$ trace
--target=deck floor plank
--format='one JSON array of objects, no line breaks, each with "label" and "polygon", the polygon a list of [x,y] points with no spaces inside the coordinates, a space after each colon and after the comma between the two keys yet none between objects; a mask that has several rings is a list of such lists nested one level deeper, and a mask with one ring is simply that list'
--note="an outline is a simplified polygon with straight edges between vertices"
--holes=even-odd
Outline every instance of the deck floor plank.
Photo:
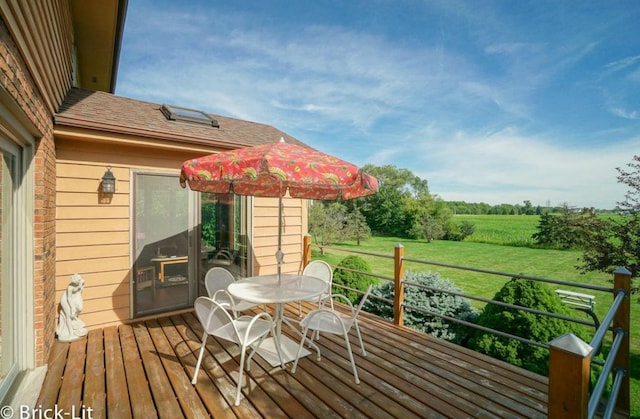
[{"label": "deck floor plank", "polygon": [[120,337],[118,334],[118,327],[111,326],[104,329],[104,352],[105,368],[107,380],[107,415],[110,417],[124,418],[124,419],[133,417],[129,400],[129,389],[127,386],[126,374],[124,368],[124,361],[122,358],[122,348],[120,344]]},{"label": "deck floor plank", "polygon": [[[500,404],[499,409],[506,409],[521,414],[538,415],[546,413],[546,394],[541,391],[542,385],[546,385],[546,379],[528,382],[527,378],[528,372],[524,373],[520,370],[514,373],[515,366],[496,360],[490,361],[490,368],[475,367],[477,360],[459,347],[448,342],[431,339],[424,339],[423,335],[411,331],[412,335],[410,339],[395,342],[384,348],[382,354],[386,357],[388,353],[393,353],[407,360],[406,368],[411,371],[417,364],[430,365],[432,370],[443,378],[450,379],[470,392],[469,399],[482,400],[486,399]],[[480,383],[466,379],[465,374],[470,370],[484,378]],[[423,343],[419,347],[415,347],[416,342]],[[406,342],[412,342],[412,346],[407,346]],[[495,405],[490,411],[495,412]],[[530,388],[531,384],[538,388]],[[366,339],[372,339],[368,334]]]},{"label": "deck floor plank", "polygon": [[87,356],[85,370],[85,378],[83,396],[83,404],[92,409],[92,419],[101,419],[106,417],[106,401],[104,347],[103,331],[99,329],[89,331],[87,338]]},{"label": "deck floor plank", "polygon": [[[385,393],[393,394],[395,399],[406,409],[420,416],[438,417],[437,410],[449,410],[457,416],[464,416],[464,410],[459,406],[467,401],[448,403],[430,394],[428,398],[421,400],[422,396],[428,394],[424,392],[424,387],[414,391],[412,387],[416,384],[410,382],[415,379],[415,372],[401,374],[401,370],[395,366],[397,358],[381,360],[387,362],[387,369],[381,370],[379,364],[370,362],[370,352],[372,345],[378,345],[388,338],[385,334],[384,329],[378,329],[373,332],[374,336],[369,342],[363,337],[367,357],[363,357],[355,329],[350,331],[349,338],[359,375],[362,382],[373,382],[380,386],[384,386]],[[345,346],[343,337],[329,334],[321,334],[320,341],[315,341],[322,344],[322,369],[332,371],[335,377],[339,377],[343,380],[353,381],[352,369]],[[353,390],[357,391],[362,387],[354,384]],[[439,390],[435,394],[440,395]]]},{"label": "deck floor plank", "polygon": [[184,414],[187,419],[194,419],[207,418],[209,415],[202,401],[190,381],[190,377],[186,375],[181,361],[181,357],[186,355],[185,350],[185,343],[173,324],[169,318],[161,318],[152,323],[158,324],[161,328],[153,328],[158,333],[152,333],[152,338],[156,344],[156,348],[163,354],[161,358]]},{"label": "deck floor plank", "polygon": [[[236,393],[239,367],[240,351],[239,347],[231,342],[223,341],[218,341],[210,336],[207,340],[206,350],[202,361],[201,374],[206,370],[208,376],[222,381],[225,385],[224,396],[229,404],[233,405]],[[270,416],[277,417],[285,416],[289,414],[282,410],[264,390],[265,383],[261,386],[257,384],[254,377],[260,373],[259,367],[256,362],[257,355],[252,362],[250,371],[245,370],[243,376],[242,394],[239,406],[232,406],[240,417],[247,417],[255,414],[259,415],[263,412],[269,412]],[[187,320],[197,336],[201,335],[203,330],[198,320],[193,316]],[[297,403],[289,401],[289,405],[293,412],[296,408]],[[199,374],[197,386],[199,385],[201,378]]]},{"label": "deck floor plank", "polygon": [[[444,393],[437,383],[424,380],[413,372],[403,372],[396,364],[397,360],[382,360],[376,357],[373,345],[369,347],[365,344],[368,353],[366,357],[362,357],[358,347],[354,352],[354,356],[361,380],[368,382],[385,382],[387,392],[392,392],[399,401],[408,409],[421,416],[433,408],[437,411],[450,411],[457,416],[464,416],[476,411],[469,404],[469,400],[459,399],[455,393]],[[342,339],[336,336],[320,334],[323,347],[323,357],[321,362],[330,362],[342,365],[341,374],[346,374],[345,368],[351,368],[345,355],[340,352],[344,346]],[[352,351],[357,338],[355,336],[351,336]],[[431,395],[425,400],[424,397],[427,393]],[[323,369],[329,368],[323,365]]]},{"label": "deck floor plank", "polygon": [[[451,376],[450,372],[433,360],[430,360],[428,369],[418,367],[415,362],[410,362],[411,353],[393,346],[373,347],[370,351],[371,355],[378,358],[374,360],[374,366],[383,366],[387,372],[395,371],[408,385],[422,389],[430,387],[430,392],[436,393],[445,403],[454,404],[469,414],[475,417],[492,417],[497,414],[507,416],[514,414],[512,410],[506,409],[504,404],[509,405],[510,400],[497,393],[491,393],[491,389],[485,389],[486,382],[478,384],[461,376]],[[391,353],[397,356],[393,364],[383,359]],[[475,404],[474,400],[482,400],[482,405]],[[377,340],[379,345],[384,345],[383,340]],[[483,397],[474,397],[475,393]]]},{"label": "deck floor plank", "polygon": [[148,327],[145,323],[137,323],[132,326],[135,338],[138,345],[145,373],[150,386],[156,410],[160,418],[182,417],[182,410],[177,400],[171,384],[160,359],[160,354],[156,349],[152,341]]},{"label": "deck floor plank", "polygon": [[[488,378],[495,377],[502,377],[497,381],[501,383],[503,378],[515,373],[517,377],[516,383],[538,390],[539,400],[545,400],[548,383],[547,378],[530,372],[493,358],[487,357],[478,357],[475,352],[462,349],[458,346],[446,341],[434,339],[406,327],[397,327],[386,321],[382,321],[367,313],[361,315],[368,320],[362,324],[366,328],[373,328],[372,332],[382,328],[391,330],[399,344],[416,348],[416,353],[426,356],[437,356],[450,363],[458,365],[466,370],[473,369],[475,373],[481,374]],[[456,357],[451,357],[449,353],[454,353]],[[423,352],[425,348],[430,352]],[[475,365],[479,369],[474,369]]]},{"label": "deck floor plank", "polygon": [[70,413],[75,412],[80,413],[82,406],[82,393],[84,378],[84,374],[86,354],[86,338],[70,343],[69,354],[69,360],[66,366],[60,390],[60,394],[58,397],[57,408],[62,411]]},{"label": "deck floor plank", "polygon": [[330,406],[335,393],[343,395],[350,405],[358,408],[363,417],[378,418],[398,417],[407,419],[421,417],[403,406],[390,397],[376,389],[364,381],[356,385],[351,375],[351,382],[346,383],[339,380],[331,380],[331,384],[326,384],[322,381],[318,383],[318,377],[327,377],[327,365],[319,365],[313,352],[310,359],[301,359],[294,376],[299,382],[305,386],[305,391],[312,391],[320,397]]},{"label": "deck floor plank", "polygon": [[132,417],[132,414],[129,397],[129,390],[127,385],[122,354],[122,350],[117,327],[112,326],[104,329],[104,338],[105,364],[107,383],[106,391],[107,409],[107,413],[109,417],[126,419]]},{"label": "deck floor plank", "polygon": [[[190,381],[195,371],[195,367],[201,342],[201,332],[199,337],[190,327],[184,317],[189,317],[191,321],[196,321],[191,314],[184,314],[181,316],[175,316],[170,318],[186,344],[186,353],[179,357]],[[198,384],[194,386],[207,410],[211,416],[215,418],[228,419],[237,418],[230,404],[226,402],[218,387],[214,385],[210,379],[204,380],[199,377]]]},{"label": "deck floor plank", "polygon": [[[202,327],[192,312],[180,314],[92,332],[84,341],[63,344],[56,342],[52,351],[49,369],[38,401],[43,407],[61,403],[77,403],[84,378],[84,405],[102,411],[105,417],[120,419],[141,415],[138,410],[131,411],[131,404],[144,404],[146,415],[163,417],[268,418],[350,418],[481,417],[546,418],[547,400],[547,379],[502,362],[363,313],[359,321],[367,354],[363,357],[354,329],[349,336],[361,383],[356,385],[342,336],[323,335],[316,341],[323,357],[317,362],[315,351],[300,360],[296,374],[291,373],[292,362],[284,368],[272,367],[258,355],[254,357],[250,371],[245,372],[240,406],[233,406],[238,376],[239,349],[236,345],[209,337],[197,383],[190,385],[201,343]],[[287,305],[286,314],[299,321],[297,304]],[[299,343],[300,335],[284,326],[283,333]],[[303,303],[303,314],[314,308],[312,303]],[[98,384],[102,379],[105,385],[102,391]],[[100,392],[104,403],[100,408]]]},{"label": "deck floor plank", "polygon": [[58,398],[60,388],[62,384],[62,379],[68,359],[69,343],[62,343],[56,340],[52,347],[49,359],[48,368],[43,384],[42,389],[37,400],[36,406],[40,406],[44,409],[52,409],[56,405]]},{"label": "deck floor plank", "polygon": [[157,416],[149,384],[143,367],[142,362],[131,325],[121,325],[119,328],[120,341],[122,346],[123,359],[127,383],[129,390],[129,398],[131,403],[132,413],[134,418]]}]

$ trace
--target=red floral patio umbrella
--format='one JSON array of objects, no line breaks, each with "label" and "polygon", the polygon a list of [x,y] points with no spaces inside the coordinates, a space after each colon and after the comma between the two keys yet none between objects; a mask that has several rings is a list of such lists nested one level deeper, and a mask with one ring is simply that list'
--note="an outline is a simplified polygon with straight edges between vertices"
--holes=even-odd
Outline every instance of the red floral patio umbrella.
[{"label": "red floral patio umbrella", "polygon": [[288,192],[291,197],[296,198],[323,200],[350,199],[370,195],[377,192],[378,182],[376,178],[364,172],[353,164],[310,148],[288,143],[281,138],[280,142],[222,152],[186,161],[182,165],[180,181],[183,188],[187,183],[192,190],[204,192],[223,193],[268,197],[280,197],[277,254],[279,276],[284,255],[281,250],[281,223],[282,197]]}]

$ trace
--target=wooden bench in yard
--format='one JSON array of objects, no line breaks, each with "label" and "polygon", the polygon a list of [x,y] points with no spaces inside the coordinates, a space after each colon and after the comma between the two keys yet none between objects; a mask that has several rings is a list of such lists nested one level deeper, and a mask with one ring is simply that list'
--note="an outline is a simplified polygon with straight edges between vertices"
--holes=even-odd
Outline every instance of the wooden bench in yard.
[{"label": "wooden bench in yard", "polygon": [[587,308],[593,311],[595,303],[595,296],[566,290],[557,289],[555,291],[564,303],[580,307]]}]

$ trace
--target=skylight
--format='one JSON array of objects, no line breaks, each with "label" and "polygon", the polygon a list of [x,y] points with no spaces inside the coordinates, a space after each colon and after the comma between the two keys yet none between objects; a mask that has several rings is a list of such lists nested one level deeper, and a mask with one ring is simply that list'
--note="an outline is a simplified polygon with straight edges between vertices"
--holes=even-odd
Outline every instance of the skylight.
[{"label": "skylight", "polygon": [[201,111],[172,105],[162,104],[161,110],[168,120],[179,121],[183,122],[201,124],[219,128],[219,124],[217,120],[213,118],[213,116],[202,111]]}]

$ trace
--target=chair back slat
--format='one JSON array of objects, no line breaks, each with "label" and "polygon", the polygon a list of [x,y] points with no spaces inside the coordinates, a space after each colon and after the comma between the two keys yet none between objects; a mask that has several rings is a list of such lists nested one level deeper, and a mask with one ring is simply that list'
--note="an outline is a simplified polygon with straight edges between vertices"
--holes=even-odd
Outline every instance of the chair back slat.
[{"label": "chair back slat", "polygon": [[311,276],[322,279],[328,283],[331,283],[333,274],[333,271],[331,267],[327,262],[319,260],[315,260],[310,262],[303,270],[303,275],[307,276]]},{"label": "chair back slat", "polygon": [[233,275],[227,270],[221,267],[212,267],[207,273],[205,277],[205,285],[209,297],[213,297],[216,291],[227,288],[227,286],[235,281]]},{"label": "chair back slat", "polygon": [[202,296],[197,298],[194,304],[195,313],[206,332],[210,335],[215,335],[215,332],[226,326],[232,325],[235,332],[236,338],[239,334],[237,328],[230,313],[226,310],[224,306],[210,298]]},{"label": "chair back slat", "polygon": [[368,289],[367,290],[360,301],[357,307],[353,316],[353,318],[356,318],[359,314],[362,308],[369,296],[371,292],[373,285],[369,285]]}]

